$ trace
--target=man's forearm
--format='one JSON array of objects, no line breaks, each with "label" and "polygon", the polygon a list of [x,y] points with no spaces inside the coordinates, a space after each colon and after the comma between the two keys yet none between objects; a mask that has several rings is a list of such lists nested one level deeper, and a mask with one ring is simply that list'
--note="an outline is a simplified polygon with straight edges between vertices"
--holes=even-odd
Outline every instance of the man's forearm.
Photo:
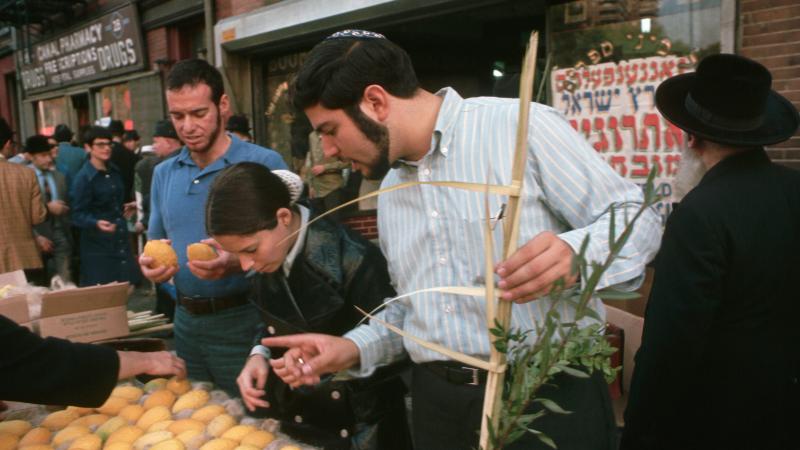
[{"label": "man's forearm", "polygon": [[120,364],[119,365],[119,369],[118,380],[129,378],[138,374],[145,373],[153,369],[154,363],[147,353],[127,351],[117,351]]}]

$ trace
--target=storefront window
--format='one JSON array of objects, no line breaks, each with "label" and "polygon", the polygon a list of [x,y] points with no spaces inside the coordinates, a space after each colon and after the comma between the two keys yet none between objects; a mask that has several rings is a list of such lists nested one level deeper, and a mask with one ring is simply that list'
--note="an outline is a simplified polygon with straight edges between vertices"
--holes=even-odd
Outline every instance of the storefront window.
[{"label": "storefront window", "polygon": [[36,106],[37,114],[37,133],[49,136],[54,132],[56,125],[63,123],[69,123],[68,108],[68,100],[65,96],[51,99],[38,101]]},{"label": "storefront window", "polygon": [[664,220],[669,215],[674,182],[681,151],[687,146],[684,133],[661,117],[654,105],[654,93],[660,83],[671,76],[693,70],[698,60],[707,55],[720,52],[721,0],[653,0],[633,2],[622,0],[580,0],[553,6],[548,11],[549,44],[548,56],[553,66],[549,79],[551,104],[565,115],[573,127],[584,135],[597,152],[621,175],[642,183],[653,168],[657,171],[656,188],[665,200],[657,206]]},{"label": "storefront window", "polygon": [[297,53],[271,59],[267,65],[266,72],[266,126],[267,146],[280,153],[287,162],[291,161],[291,165],[294,170],[299,172],[308,149],[308,135],[311,131],[311,127],[303,113],[295,111],[288,98],[288,90],[289,84],[296,73],[307,53]]},{"label": "storefront window", "polygon": [[131,109],[131,100],[129,88],[127,82],[115,85],[107,86],[102,88],[95,93],[96,105],[99,117],[96,122],[102,126],[107,126],[111,120],[121,120],[124,124],[127,131],[135,128],[135,124],[132,118]]}]

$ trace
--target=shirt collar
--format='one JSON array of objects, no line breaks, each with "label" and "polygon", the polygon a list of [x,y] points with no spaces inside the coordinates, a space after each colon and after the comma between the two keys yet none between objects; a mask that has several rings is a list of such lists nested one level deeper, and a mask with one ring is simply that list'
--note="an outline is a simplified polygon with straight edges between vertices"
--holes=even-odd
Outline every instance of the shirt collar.
[{"label": "shirt collar", "polygon": [[[241,151],[243,141],[233,135],[228,134],[229,138],[231,139],[231,143],[221,157],[220,157],[209,165],[206,169],[214,167],[219,161],[227,165],[231,162],[232,157]],[[186,165],[196,166],[196,164],[191,157],[191,153],[186,145],[176,152],[179,152],[176,158],[177,162]]]},{"label": "shirt collar", "polygon": [[438,135],[439,139],[435,141],[432,138],[432,146],[431,151],[439,150],[442,155],[446,157],[449,151],[446,145],[452,138],[454,131],[454,125],[461,111],[461,106],[463,99],[452,87],[445,87],[434,94],[443,98],[434,129],[434,137]]},{"label": "shirt collar", "polygon": [[181,149],[176,157],[176,161],[181,164],[188,165],[197,166],[191,157],[191,154],[187,146],[183,145],[185,146]]},{"label": "shirt collar", "polygon": [[301,205],[297,205],[300,213],[301,222],[299,232],[296,240],[293,246],[287,255],[283,263],[282,268],[286,277],[289,277],[291,268],[296,258],[303,249],[307,230],[306,226],[309,220],[310,213],[308,209]]},{"label": "shirt collar", "polygon": [[[454,124],[460,112],[460,107],[463,99],[452,87],[445,87],[435,93],[436,96],[442,97],[442,103],[440,107],[431,140],[431,145],[426,157],[436,152],[440,153],[443,157],[447,157],[449,150],[447,144],[452,138],[454,130]],[[393,167],[396,168],[402,165],[414,167],[418,167],[419,163],[400,159],[396,161]]]},{"label": "shirt collar", "polygon": [[770,160],[763,147],[747,150],[729,156],[720,161],[712,167],[706,173],[701,179],[697,186],[706,184],[713,180],[725,175],[731,171],[744,170],[748,170],[759,165],[769,164]]},{"label": "shirt collar", "polygon": [[39,168],[32,164],[31,165],[30,167],[34,169],[34,170],[40,178],[45,176],[46,171],[48,173],[51,171],[47,170],[43,170]]}]

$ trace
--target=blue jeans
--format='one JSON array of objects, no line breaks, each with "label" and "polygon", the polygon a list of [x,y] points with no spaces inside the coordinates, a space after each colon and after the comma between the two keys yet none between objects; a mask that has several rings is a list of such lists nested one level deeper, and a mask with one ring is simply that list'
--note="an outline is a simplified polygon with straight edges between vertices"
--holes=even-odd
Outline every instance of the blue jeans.
[{"label": "blue jeans", "polygon": [[261,321],[259,314],[253,305],[249,303],[244,305],[224,310],[215,314],[193,316],[182,307],[177,306],[174,322],[175,344],[178,356],[186,361],[188,377],[195,381],[211,381],[218,388],[225,390],[231,396],[240,397],[236,380],[244,365],[251,349]]},{"label": "blue jeans", "polygon": [[65,231],[59,228],[54,231],[52,238],[54,246],[54,250],[52,254],[45,258],[45,264],[48,278],[47,283],[48,287],[54,275],[59,275],[64,283],[71,282],[70,264],[72,253],[72,247],[69,235],[68,237],[69,230]]}]

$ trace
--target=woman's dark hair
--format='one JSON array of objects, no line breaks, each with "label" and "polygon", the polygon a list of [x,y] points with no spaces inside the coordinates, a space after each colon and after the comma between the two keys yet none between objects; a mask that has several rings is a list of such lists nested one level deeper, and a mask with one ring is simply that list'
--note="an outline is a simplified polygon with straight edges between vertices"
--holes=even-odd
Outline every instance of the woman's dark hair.
[{"label": "woman's dark hair", "polygon": [[84,144],[92,145],[96,139],[101,138],[112,140],[112,133],[107,128],[98,126],[92,126],[84,133],[83,140]]},{"label": "woman's dark hair", "polygon": [[322,41],[313,48],[304,62],[292,84],[290,93],[293,104],[300,111],[312,106],[319,104],[328,109],[343,109],[349,114],[357,107],[367,86],[374,84],[382,86],[391,95],[402,98],[411,98],[420,86],[409,55],[401,48],[385,38],[335,38]]},{"label": "woman's dark hair", "polygon": [[206,205],[206,230],[209,235],[249,235],[265,229],[274,229],[277,224],[277,211],[281,208],[292,208],[289,190],[282,180],[263,165],[251,162],[241,162],[228,167],[219,174],[211,185]]},{"label": "woman's dark hair", "polygon": [[197,59],[189,59],[180,61],[171,69],[166,79],[167,90],[176,91],[181,89],[186,86],[194,87],[201,83],[209,86],[211,93],[211,100],[218,106],[224,91],[223,79],[219,71],[205,60]]}]

